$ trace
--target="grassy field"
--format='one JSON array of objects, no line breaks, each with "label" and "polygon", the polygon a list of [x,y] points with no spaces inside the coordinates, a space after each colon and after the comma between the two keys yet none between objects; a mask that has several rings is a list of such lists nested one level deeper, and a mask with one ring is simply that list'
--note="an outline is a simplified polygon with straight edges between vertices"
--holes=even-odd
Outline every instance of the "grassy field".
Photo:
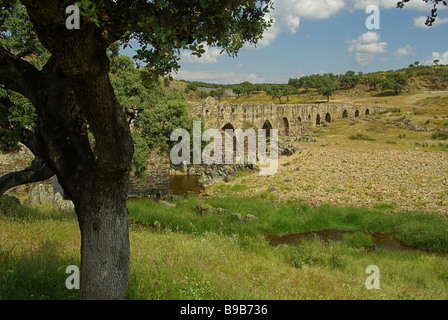
[{"label": "grassy field", "polygon": [[[149,200],[129,202],[131,225],[131,269],[127,299],[369,299],[448,299],[448,259],[446,254],[437,253],[448,249],[448,221],[438,215],[413,213],[391,215],[384,212],[389,206],[379,206],[375,209],[362,209],[325,206],[314,208],[298,203],[280,205],[260,198],[214,197],[202,200],[195,197],[186,200],[179,200],[170,204]],[[44,207],[35,209],[14,205],[2,199],[0,209],[0,299],[77,299],[78,292],[65,289],[65,270],[68,265],[79,265],[80,236],[75,215]],[[277,235],[332,228],[358,231],[340,241],[324,242],[315,237],[294,244],[274,246],[266,239],[266,235]],[[393,233],[405,244],[420,249],[396,251],[371,248],[370,232]],[[370,264],[378,266],[381,273],[381,290],[366,290],[365,283],[367,276],[365,270]],[[240,213],[243,218],[251,213],[259,220],[241,221],[233,213]]]}]

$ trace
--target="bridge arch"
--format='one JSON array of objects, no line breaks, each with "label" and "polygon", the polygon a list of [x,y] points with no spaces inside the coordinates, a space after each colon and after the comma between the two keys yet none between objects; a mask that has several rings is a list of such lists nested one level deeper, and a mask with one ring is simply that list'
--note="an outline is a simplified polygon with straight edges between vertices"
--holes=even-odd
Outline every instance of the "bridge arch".
[{"label": "bridge arch", "polygon": [[316,119],[316,126],[320,126],[321,124],[321,118],[320,114],[317,114]]},{"label": "bridge arch", "polygon": [[288,136],[290,131],[290,128],[289,121],[285,116],[283,119],[283,134],[286,136]]},{"label": "bridge arch", "polygon": [[332,120],[331,114],[329,113],[327,113],[325,117],[325,121],[328,123],[330,123]]},{"label": "bridge arch", "polygon": [[365,114],[367,116],[371,115],[370,114],[370,110],[368,109],[366,109]]},{"label": "bridge arch", "polygon": [[234,126],[230,123],[226,123],[228,124],[225,124],[222,128],[223,131],[228,130],[235,130]]},{"label": "bridge arch", "polygon": [[269,137],[270,137],[270,132],[272,129],[273,128],[271,122],[268,120],[266,120],[263,125],[262,129],[265,130],[266,130],[266,136]]},{"label": "bridge arch", "polygon": [[359,117],[360,116],[360,112],[361,111],[357,110],[355,112],[355,117]]},{"label": "bridge arch", "polygon": [[344,110],[342,116],[342,118],[348,118],[348,111],[346,110]]}]

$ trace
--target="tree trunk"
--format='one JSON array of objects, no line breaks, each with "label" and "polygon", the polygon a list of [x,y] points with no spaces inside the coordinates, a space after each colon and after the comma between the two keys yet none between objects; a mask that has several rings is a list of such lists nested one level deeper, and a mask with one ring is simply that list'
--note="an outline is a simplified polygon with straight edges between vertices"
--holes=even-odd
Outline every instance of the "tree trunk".
[{"label": "tree trunk", "polygon": [[115,192],[110,193],[111,188],[106,188],[110,190],[101,190],[89,195],[91,199],[86,199],[86,203],[77,210],[81,235],[81,293],[80,298],[85,300],[98,299],[118,300],[125,298],[127,290],[129,267],[130,248],[129,239],[129,221],[125,198]]},{"label": "tree trunk", "polygon": [[[51,52],[52,56],[43,69],[39,71],[11,54],[0,49],[0,62],[7,61],[6,68],[0,63],[0,80],[4,79],[4,84],[28,97],[35,107],[38,116],[36,126],[39,132],[36,148],[38,154],[57,176],[60,183],[74,203],[81,234],[81,299],[124,299],[127,291],[129,263],[129,220],[126,204],[129,176],[134,149],[131,134],[123,108],[118,103],[108,75],[110,62],[105,51],[112,42],[107,33],[98,28],[87,27],[74,31],[67,30],[54,21],[60,18],[57,10],[53,11],[35,1],[27,0],[23,2],[30,14],[30,18],[43,45]],[[95,138],[95,154],[90,146],[87,127]]]}]

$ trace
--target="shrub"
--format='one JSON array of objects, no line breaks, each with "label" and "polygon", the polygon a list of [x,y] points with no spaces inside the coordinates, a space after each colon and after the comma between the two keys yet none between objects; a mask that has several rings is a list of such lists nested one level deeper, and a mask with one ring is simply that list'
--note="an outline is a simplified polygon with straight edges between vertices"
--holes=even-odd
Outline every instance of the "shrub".
[{"label": "shrub", "polygon": [[357,140],[370,141],[374,141],[376,140],[366,135],[359,133],[357,134],[353,135],[352,134],[349,138],[353,140]]},{"label": "shrub", "polygon": [[437,133],[433,133],[431,137],[434,140],[448,140],[448,133],[446,132],[435,132]]}]

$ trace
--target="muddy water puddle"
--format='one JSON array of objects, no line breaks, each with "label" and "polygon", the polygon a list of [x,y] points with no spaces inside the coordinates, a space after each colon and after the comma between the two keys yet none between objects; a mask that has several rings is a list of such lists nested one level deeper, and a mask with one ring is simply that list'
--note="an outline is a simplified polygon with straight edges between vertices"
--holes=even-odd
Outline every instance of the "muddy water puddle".
[{"label": "muddy water puddle", "polygon": [[[351,234],[358,231],[332,229],[328,229],[326,230],[313,231],[294,234],[287,234],[282,236],[274,235],[267,235],[266,237],[269,242],[273,245],[285,244],[292,245],[296,244],[302,240],[311,239],[317,236],[324,242],[335,241],[342,241],[344,235]],[[377,233],[365,233],[371,236],[373,243],[372,249],[377,248],[394,251],[420,251],[420,250],[404,245],[394,237],[392,233],[385,234]]]},{"label": "muddy water puddle", "polygon": [[200,177],[198,176],[176,175],[170,177],[170,194],[174,195],[183,196],[189,194],[197,194],[201,193],[204,189],[201,185],[199,181]]}]

